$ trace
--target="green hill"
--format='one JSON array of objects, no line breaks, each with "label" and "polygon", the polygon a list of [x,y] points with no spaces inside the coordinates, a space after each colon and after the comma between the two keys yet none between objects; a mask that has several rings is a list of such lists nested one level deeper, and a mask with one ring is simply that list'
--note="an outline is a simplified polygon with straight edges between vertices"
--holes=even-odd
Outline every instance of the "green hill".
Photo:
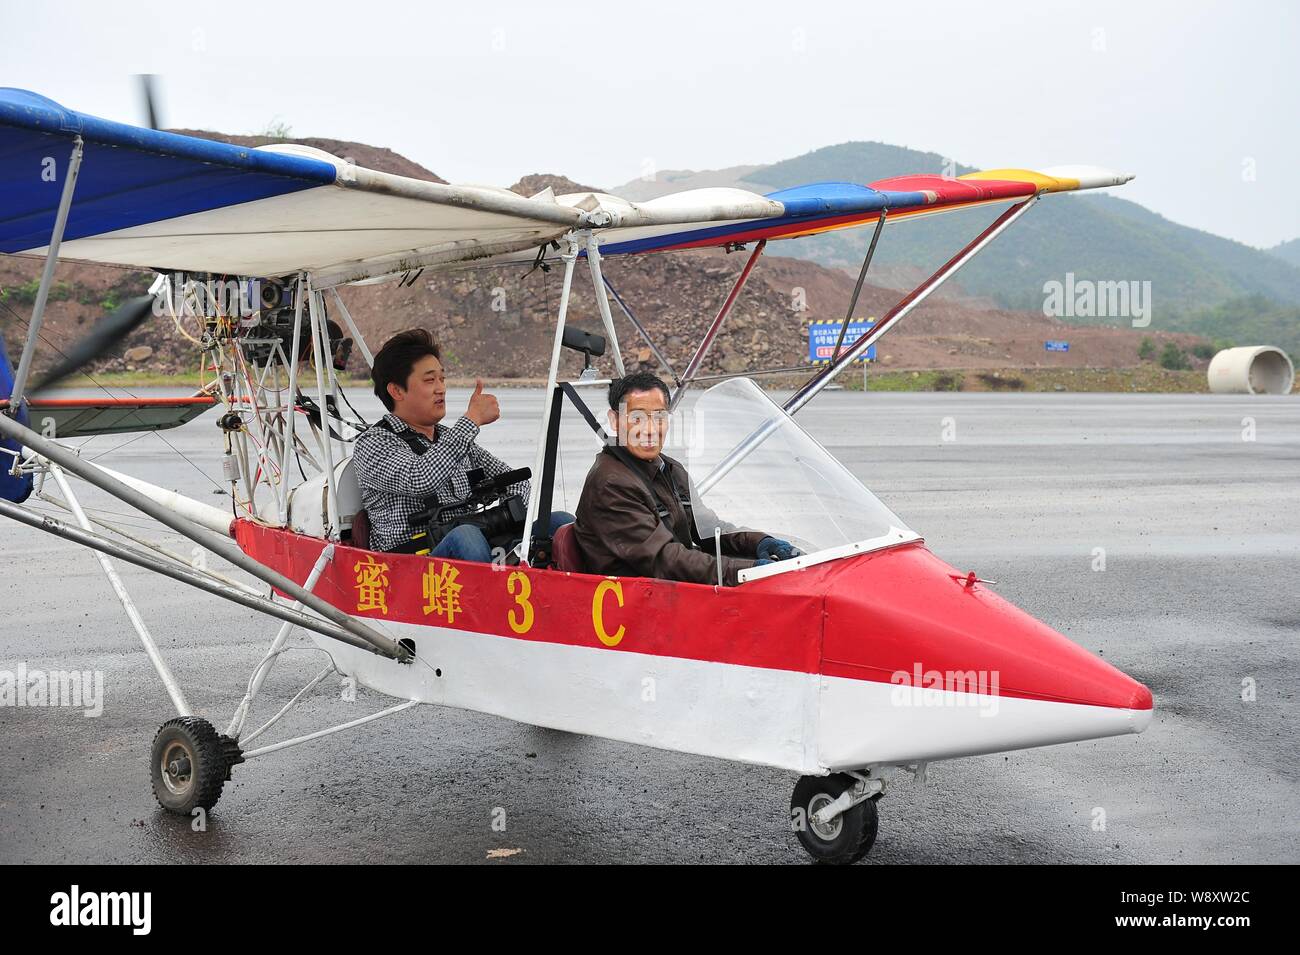
[{"label": "green hill", "polygon": [[1267,250],[1268,253],[1294,266],[1300,267],[1300,238],[1283,242]]},{"label": "green hill", "polygon": [[1300,306],[1280,304],[1257,294],[1232,299],[1216,305],[1175,315],[1168,324],[1170,328],[1199,333],[1215,341],[1216,346],[1269,344],[1284,348],[1291,356],[1294,364],[1300,365]]},{"label": "green hill", "polygon": [[[1041,309],[1044,301],[1044,283],[1073,272],[1077,279],[1151,281],[1153,328],[1182,328],[1213,307],[1259,295],[1285,306],[1300,306],[1300,268],[1277,255],[1172,222],[1128,200],[1106,194],[1049,196],[960,272],[955,281],[969,294],[981,295],[1012,309]],[[853,142],[826,148],[753,171],[747,178],[752,184],[780,188],[816,181],[841,180],[863,183],[903,173],[944,172],[944,159],[937,154],[871,142]],[[886,280],[901,269],[932,271],[995,217],[995,210],[980,208],[886,226],[873,266]],[[809,258],[828,266],[858,268],[871,234],[867,228],[796,239],[781,253]],[[1286,334],[1292,351],[1300,344],[1299,328]],[[1250,336],[1220,332],[1241,342]],[[1126,319],[1093,319],[1121,325]],[[968,166],[956,165],[957,175],[971,170]],[[1284,317],[1280,324],[1283,331],[1290,327]]]}]

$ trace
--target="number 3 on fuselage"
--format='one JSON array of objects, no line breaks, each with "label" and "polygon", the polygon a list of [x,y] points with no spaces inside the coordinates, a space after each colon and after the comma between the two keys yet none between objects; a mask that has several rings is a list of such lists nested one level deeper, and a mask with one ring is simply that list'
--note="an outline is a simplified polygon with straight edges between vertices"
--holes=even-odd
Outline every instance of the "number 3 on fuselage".
[{"label": "number 3 on fuselage", "polygon": [[535,618],[534,609],[529,599],[531,595],[531,581],[527,574],[520,571],[514,571],[507,577],[507,592],[513,596],[520,612],[516,618],[516,608],[510,608],[507,615],[510,628],[514,633],[522,635],[528,633],[532,628]]}]

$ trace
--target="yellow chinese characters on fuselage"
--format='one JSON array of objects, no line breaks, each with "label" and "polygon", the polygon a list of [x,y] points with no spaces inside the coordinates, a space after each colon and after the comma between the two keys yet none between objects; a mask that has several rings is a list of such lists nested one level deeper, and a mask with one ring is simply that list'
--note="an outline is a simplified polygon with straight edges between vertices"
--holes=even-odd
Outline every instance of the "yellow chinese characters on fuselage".
[{"label": "yellow chinese characters on fuselage", "polygon": [[428,564],[423,577],[424,615],[435,614],[443,617],[449,625],[454,623],[455,615],[462,612],[460,597],[462,586],[456,582],[460,573],[458,569],[443,560],[440,572],[435,569],[435,561]]},{"label": "yellow chinese characters on fuselage", "polygon": [[355,586],[357,593],[356,611],[378,610],[386,615],[388,612],[386,596],[389,580],[387,574],[389,569],[387,563],[377,563],[372,555],[368,554],[354,564]]}]

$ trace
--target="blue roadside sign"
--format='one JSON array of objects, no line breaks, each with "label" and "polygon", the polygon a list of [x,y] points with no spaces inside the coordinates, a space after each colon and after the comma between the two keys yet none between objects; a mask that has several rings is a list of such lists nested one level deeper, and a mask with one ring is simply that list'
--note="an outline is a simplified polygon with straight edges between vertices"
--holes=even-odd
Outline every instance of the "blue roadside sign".
[{"label": "blue roadside sign", "polygon": [[1049,340],[1044,342],[1045,351],[1062,352],[1068,352],[1070,346],[1068,341],[1059,341]]},{"label": "blue roadside sign", "polygon": [[[814,320],[809,325],[809,361],[813,364],[827,363],[832,359],[843,322],[839,320]],[[850,321],[840,351],[845,351],[875,325],[874,320],[865,319]],[[854,360],[858,362],[874,361],[876,357],[876,345],[867,347],[865,354]]]}]

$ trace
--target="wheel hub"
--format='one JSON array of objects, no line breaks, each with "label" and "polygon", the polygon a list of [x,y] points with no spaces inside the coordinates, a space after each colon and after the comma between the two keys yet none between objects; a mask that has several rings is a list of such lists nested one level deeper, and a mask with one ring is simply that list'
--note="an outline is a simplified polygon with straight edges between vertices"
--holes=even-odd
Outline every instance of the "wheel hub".
[{"label": "wheel hub", "polygon": [[161,761],[161,775],[163,783],[172,794],[180,796],[187,792],[193,781],[193,755],[181,742],[175,742],[164,750]]},{"label": "wheel hub", "polygon": [[825,793],[818,793],[809,802],[807,809],[807,824],[813,833],[820,839],[827,842],[834,841],[841,833],[843,826],[843,819],[838,815],[824,823],[816,822],[816,813],[835,800]]}]

